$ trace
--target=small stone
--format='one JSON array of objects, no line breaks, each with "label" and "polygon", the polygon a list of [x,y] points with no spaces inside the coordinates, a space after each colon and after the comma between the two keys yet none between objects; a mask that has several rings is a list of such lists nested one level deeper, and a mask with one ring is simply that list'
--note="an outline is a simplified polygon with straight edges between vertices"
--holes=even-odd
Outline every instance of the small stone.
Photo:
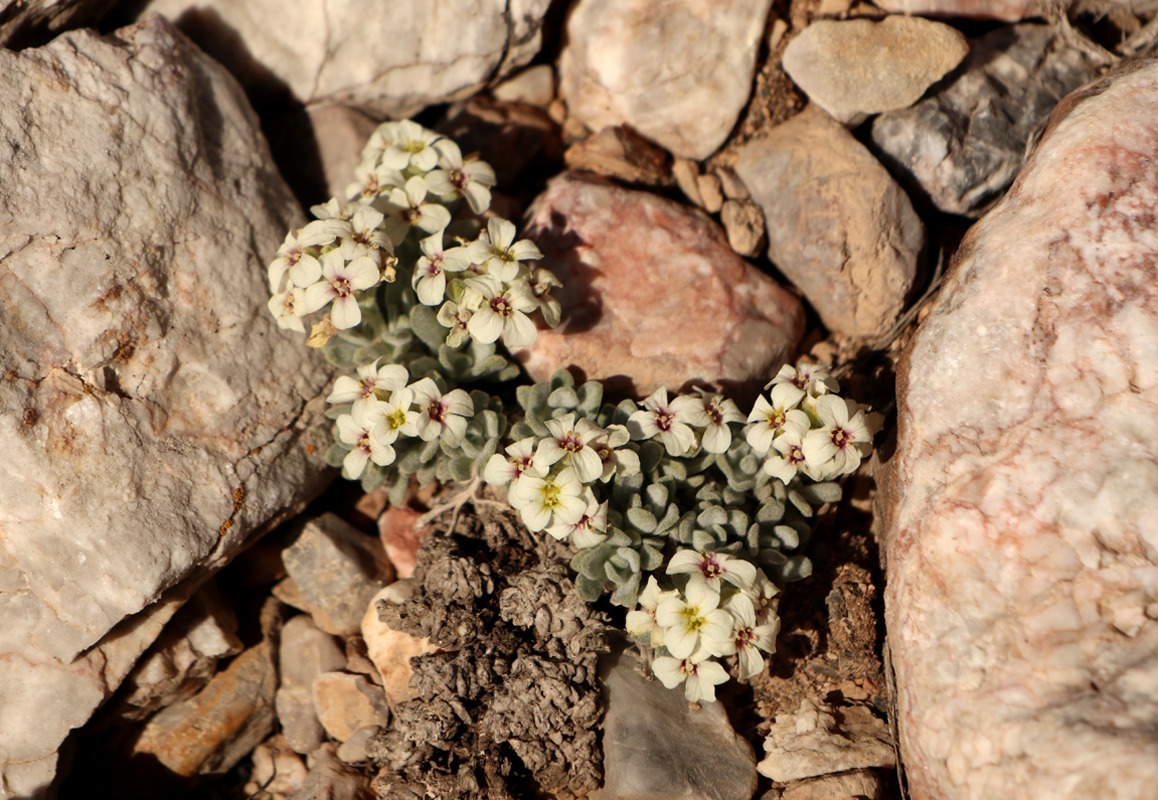
[{"label": "small stone", "polygon": [[296,609],[308,612],[310,606],[292,578],[287,576],[276,583],[271,589],[272,595],[282,602]]},{"label": "small stone", "polygon": [[361,0],[330,0],[324,3],[296,2],[288,6],[278,0],[155,0],[137,4],[140,13],[157,12],[171,20],[204,50],[231,71],[258,105],[290,95],[304,104],[335,102],[361,108],[377,117],[408,118],[430,105],[466,99],[489,83],[529,62],[540,48],[542,23],[550,0],[514,0],[510,3],[478,3],[473,0],[392,0],[389,14],[368,13]]},{"label": "small stone", "polygon": [[699,705],[687,703],[682,687],[670,691],[657,680],[647,680],[637,673],[633,656],[620,655],[611,660],[603,681],[607,704],[604,722],[604,784],[599,800],[665,800],[673,797],[718,800],[750,800],[758,784],[752,745],[734,731],[722,704],[715,702]]},{"label": "small stone", "polygon": [[540,64],[526,69],[506,79],[492,89],[492,95],[498,100],[511,103],[523,103],[545,109],[555,100],[555,84],[554,71],[550,65]]},{"label": "small stone", "polygon": [[367,749],[369,742],[381,732],[382,728],[376,725],[372,725],[357,730],[344,742],[337,749],[337,757],[347,763],[353,764],[364,763],[370,758]]},{"label": "small stone", "polygon": [[388,507],[377,519],[379,536],[386,554],[394,568],[397,578],[402,579],[410,578],[414,573],[417,561],[416,553],[421,540],[423,531],[416,530],[415,525],[421,514],[408,506]]},{"label": "small stone", "polygon": [[279,664],[280,682],[275,699],[276,710],[286,739],[294,751],[304,754],[314,752],[324,741],[324,732],[315,709],[312,692],[314,679],[321,673],[339,670],[345,666],[346,659],[334,638],[317,627],[308,615],[300,615],[289,620],[283,628],[279,649]]},{"label": "small stone", "polygon": [[535,345],[515,352],[534,380],[546,380],[557,368],[576,367],[589,378],[610,381],[618,391],[644,397],[662,386],[675,391],[689,381],[763,382],[792,356],[803,329],[803,310],[796,298],[735,254],[727,244],[722,229],[702,212],[650,194],[621,188],[596,178],[567,172],[553,180],[529,209],[527,235],[539,245],[564,286],[558,292],[565,322],[556,330],[542,330]]},{"label": "small stone", "polygon": [[764,213],[768,238],[768,256],[807,297],[830,331],[849,336],[870,338],[884,334],[894,323],[914,282],[918,257],[925,241],[924,228],[908,198],[880,163],[842,126],[818,108],[810,105],[805,111],[740,149],[735,169]]},{"label": "small stone", "polygon": [[619,180],[624,182],[655,186],[664,186],[672,184],[671,159],[669,154],[642,137],[628,126],[606,127],[597,134],[586,138],[567,149],[564,155],[565,161],[571,169],[585,171]]},{"label": "small stone", "polygon": [[908,107],[918,100],[927,88],[959,64],[970,50],[965,36],[948,25],[917,17],[889,16],[878,22],[866,19],[815,21],[788,44],[783,56],[783,69],[809,98],[842,124],[855,128],[870,115]]},{"label": "small stone", "polygon": [[942,211],[976,217],[996,202],[1012,182],[1025,159],[1027,143],[1063,96],[1097,75],[1095,67],[1082,51],[1059,40],[1051,26],[1028,23],[1000,28],[974,40],[972,50],[954,79],[932,96],[907,109],[883,114],[872,123],[872,138],[889,167],[915,185]]},{"label": "small stone", "polygon": [[275,723],[274,702],[277,676],[273,661],[272,645],[267,641],[241,653],[194,697],[161,710],[148,721],[135,743],[133,763],[145,763],[141,756],[148,756],[168,776],[220,775],[226,773],[272,732]]},{"label": "small stone", "polygon": [[748,199],[750,194],[747,188],[731,166],[719,166],[713,172],[717,177],[723,190],[724,194],[728,199],[741,200]]},{"label": "small stone", "polygon": [[282,554],[287,570],[316,624],[326,632],[339,635],[358,633],[368,602],[383,586],[394,579],[393,568],[377,540],[364,534],[334,514],[328,512],[305,523],[301,531]]},{"label": "small stone", "polygon": [[695,206],[703,207],[703,202],[699,192],[698,181],[699,173],[697,164],[684,158],[675,158],[672,167],[672,173],[677,185],[683,193]]},{"label": "small stone", "polygon": [[765,245],[765,223],[763,214],[759,207],[750,200],[729,200],[723,203],[721,211],[721,221],[725,228],[730,246],[737,254],[747,257],[756,257]]},{"label": "small stone", "polygon": [[537,158],[556,162],[562,150],[559,128],[545,111],[525,104],[504,102],[480,96],[451,107],[445,120],[437,125],[437,131],[455,141],[460,147],[463,154],[476,153],[494,169],[499,186],[510,186],[527,166]]},{"label": "small stone", "polygon": [[697,177],[697,186],[701,200],[701,204],[705,211],[712,214],[720,212],[723,204],[723,197],[720,179],[714,174],[709,173]]},{"label": "small stone", "polygon": [[759,772],[777,782],[784,782],[849,770],[895,766],[895,754],[887,724],[866,707],[850,706],[836,708],[806,698],[796,713],[778,715],[764,743],[765,757],[758,765]]},{"label": "small stone", "polygon": [[287,797],[300,789],[307,775],[307,767],[298,754],[292,749],[284,736],[277,734],[262,742],[254,751],[251,757],[253,768],[244,790],[247,798],[268,797],[274,800]]},{"label": "small stone", "polygon": [[870,770],[856,770],[849,772],[796,781],[783,788],[779,800],[850,800],[879,800],[882,793],[882,784],[880,778]]},{"label": "small stone", "polygon": [[428,639],[414,637],[392,629],[379,619],[378,606],[381,602],[397,604],[405,601],[412,589],[412,582],[406,578],[384,588],[371,602],[362,623],[362,634],[367,646],[368,654],[381,676],[384,692],[391,707],[420,696],[417,691],[409,686],[412,673],[410,659],[424,654],[438,652],[438,648],[430,644]]},{"label": "small stone", "polygon": [[383,690],[368,681],[362,676],[339,672],[328,672],[316,676],[313,686],[313,696],[318,717],[329,736],[344,743],[359,729],[370,726],[385,727],[389,720],[389,707]]},{"label": "small stone", "polygon": [[967,232],[936,301],[899,362],[897,448],[883,471],[878,511],[888,563],[885,610],[892,664],[896,671],[900,745],[912,797],[1031,797],[1095,800],[1150,797],[1158,783],[1158,627],[1143,611],[1158,598],[1158,343],[1158,227],[1158,62],[1147,59],[1112,73],[1062,99],[1036,149],[1004,198]]},{"label": "small stone", "polygon": [[314,755],[313,765],[298,791],[286,800],[364,800],[375,795],[370,786],[370,777],[361,770],[349,766],[337,758],[331,745],[325,745]]},{"label": "small stone", "polygon": [[362,150],[370,136],[379,125],[379,121],[357,109],[340,104],[327,103],[319,105],[312,105],[283,116],[272,125],[270,145],[282,171],[300,199],[309,204],[323,203],[331,197],[346,200],[346,189],[354,179],[354,171],[360,163]]},{"label": "small stone", "polygon": [[581,0],[572,6],[566,27],[567,41],[559,60],[560,91],[572,115],[594,130],[626,123],[678,156],[701,161],[722,146],[747,102],[752,85],[760,43],[771,0],[674,0],[659,7],[650,0]]},{"label": "small stone", "polygon": [[1045,11],[1046,4],[1041,0],[880,0],[874,4],[890,13],[949,18],[963,18],[1009,22],[1016,22],[1029,17],[1040,15]]},{"label": "small stone", "polygon": [[243,651],[244,647],[237,635],[238,623],[231,604],[212,581],[198,590],[172,619],[152,647],[144,655],[126,678],[115,700],[116,706],[103,712],[125,721],[143,719],[159,709],[196,694],[214,675],[219,660]]}]

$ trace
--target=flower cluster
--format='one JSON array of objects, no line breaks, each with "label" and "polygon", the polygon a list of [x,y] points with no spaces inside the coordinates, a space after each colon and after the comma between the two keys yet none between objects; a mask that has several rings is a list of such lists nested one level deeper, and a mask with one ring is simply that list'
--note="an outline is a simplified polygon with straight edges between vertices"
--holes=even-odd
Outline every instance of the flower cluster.
[{"label": "flower cluster", "polygon": [[642,643],[650,645],[658,653],[651,664],[656,675],[669,690],[683,683],[688,701],[715,700],[715,686],[727,680],[727,672],[714,658],[737,655],[738,677],[745,681],[761,673],[766,665],[761,652],[773,653],[780,622],[777,611],[779,589],[762,571],[748,561],[725,554],[681,549],[670,560],[665,571],[674,588],[664,590],[652,574],[639,598],[639,608],[628,613],[625,629]]},{"label": "flower cluster", "polygon": [[579,548],[592,546],[606,539],[607,501],[599,502],[593,490],[594,484],[605,484],[617,475],[626,477],[640,473],[639,457],[633,450],[622,448],[630,439],[623,425],[599,426],[590,420],[571,413],[545,421],[548,435],[526,437],[507,447],[505,453],[492,456],[483,473],[484,481],[506,487],[511,506],[519,511],[524,523],[533,531],[544,530],[557,540],[571,539]]},{"label": "flower cluster", "polygon": [[823,369],[806,361],[796,366],[784,365],[769,386],[769,397],[759,396],[747,420],[745,438],[755,452],[765,457],[763,470],[787,485],[800,473],[817,482],[831,480],[852,473],[871,452],[873,435],[881,429],[882,417],[864,406],[835,394],[840,389],[835,380]]},{"label": "flower cluster", "polygon": [[[515,225],[493,216],[482,229],[468,219],[455,224],[452,209],[463,200],[474,216],[487,211],[495,178],[492,167],[474,157],[464,158],[456,143],[408,120],[382,124],[370,138],[343,207],[336,199],[310,209],[317,219],[289,234],[268,271],[272,297],[268,305],[281,327],[304,333],[303,317],[329,307],[330,313],[315,329],[322,344],[334,333],[354,328],[363,322],[363,311],[375,301],[368,289],[394,281],[399,270],[405,272],[418,303],[439,308],[436,319],[447,331],[445,343],[456,348],[471,339],[487,345],[499,341],[509,347],[525,346],[537,340],[537,328],[528,315],[539,309],[549,327],[559,323],[560,306],[549,292],[561,284],[549,270],[531,266],[543,256],[532,242],[516,239]],[[463,236],[466,231],[478,232],[473,241]]]}]

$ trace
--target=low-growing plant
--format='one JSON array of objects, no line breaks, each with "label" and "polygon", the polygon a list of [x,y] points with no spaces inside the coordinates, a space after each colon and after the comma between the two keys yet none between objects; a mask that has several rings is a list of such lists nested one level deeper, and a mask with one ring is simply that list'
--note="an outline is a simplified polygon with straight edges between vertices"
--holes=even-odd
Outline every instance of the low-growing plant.
[{"label": "low-growing plant", "polygon": [[702,390],[669,398],[663,388],[641,402],[604,403],[601,383],[576,384],[570,373],[559,369],[549,381],[516,387],[519,410],[509,413],[486,385],[516,380],[521,374],[504,349],[534,344],[537,318],[551,328],[560,324],[561,308],[550,292],[561,285],[532,242],[518,239],[513,223],[493,216],[484,220],[496,176],[487,163],[463,155],[455,143],[410,121],[385,123],[370,138],[344,203],[334,200],[311,209],[316,220],[289,234],[269,269],[270,309],[281,327],[305,333],[305,318],[320,313],[307,342],[353,374],[339,377],[328,399],[335,438],[326,460],[370,492],[386,486],[391,504],[402,504],[410,482],[481,480],[503,488],[528,529],[571,542],[577,592],[591,602],[609,593],[611,602],[627,608],[626,629],[642,646],[653,648],[653,672],[669,689],[683,684],[687,699],[711,701],[728,674],[717,659],[736,655],[735,676],[744,681],[764,670],[764,656],[775,649],[780,587],[812,573],[804,550],[818,505],[840,501],[840,478],[853,472],[870,452],[880,416],[838,394],[840,386],[826,370],[806,362],[782,367],[747,415],[725,396]]}]

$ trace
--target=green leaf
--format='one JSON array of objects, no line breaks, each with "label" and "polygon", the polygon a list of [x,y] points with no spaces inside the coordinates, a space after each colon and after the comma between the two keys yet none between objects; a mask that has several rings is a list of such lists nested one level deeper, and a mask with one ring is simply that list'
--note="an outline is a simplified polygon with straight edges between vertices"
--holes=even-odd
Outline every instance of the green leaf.
[{"label": "green leaf", "polygon": [[700,512],[695,521],[702,527],[714,525],[722,525],[727,523],[728,519],[727,512],[721,506],[711,505]]},{"label": "green leaf", "polygon": [[552,408],[565,409],[574,409],[579,403],[579,397],[575,390],[569,386],[561,386],[551,392],[547,400],[547,405]]},{"label": "green leaf", "polygon": [[595,416],[598,412],[602,403],[603,389],[602,384],[597,381],[588,381],[581,386],[578,392],[578,409],[584,417],[591,418]]},{"label": "green leaf", "polygon": [[580,598],[588,602],[595,602],[603,593],[603,581],[598,579],[591,579],[584,575],[579,575],[576,581],[576,590]]},{"label": "green leaf", "polygon": [[332,467],[342,467],[345,456],[351,451],[351,447],[340,442],[336,442],[329,447],[324,455],[324,460],[326,464]]},{"label": "green leaf", "polygon": [[651,533],[656,530],[658,523],[657,519],[651,512],[641,508],[629,508],[626,513],[626,519],[632,526],[645,533]]},{"label": "green leaf", "polygon": [[564,368],[560,368],[553,373],[550,379],[549,388],[553,391],[561,387],[574,388],[574,379],[570,372]]},{"label": "green leaf", "polygon": [[449,460],[450,470],[449,470],[451,479],[458,481],[466,481],[471,479],[475,462],[474,460],[466,456],[459,456]]},{"label": "green leaf", "polygon": [[786,525],[776,525],[774,529],[774,534],[781,544],[783,550],[793,550],[800,546],[800,538],[799,534],[793,527]]},{"label": "green leaf", "polygon": [[813,509],[803,494],[799,491],[795,489],[791,489],[788,493],[788,500],[801,514],[807,518],[813,517]]},{"label": "green leaf", "polygon": [[433,352],[438,352],[440,346],[444,344],[449,330],[437,320],[437,312],[431,307],[419,304],[411,308],[409,316],[413,331],[426,346]]},{"label": "green leaf", "polygon": [[842,490],[840,484],[836,482],[823,482],[810,485],[801,486],[800,490],[801,494],[810,502],[816,505],[827,503],[836,503],[840,501],[842,496]]},{"label": "green leaf", "polygon": [[368,463],[363,471],[361,478],[362,489],[367,493],[374,492],[384,484],[387,476],[385,468],[373,463]]}]

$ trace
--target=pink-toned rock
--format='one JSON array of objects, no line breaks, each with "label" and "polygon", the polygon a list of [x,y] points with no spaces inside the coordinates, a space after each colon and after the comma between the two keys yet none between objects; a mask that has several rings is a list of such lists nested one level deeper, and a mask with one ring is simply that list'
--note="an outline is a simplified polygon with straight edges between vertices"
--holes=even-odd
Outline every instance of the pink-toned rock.
[{"label": "pink-toned rock", "polygon": [[386,553],[394,567],[396,576],[400,579],[411,578],[416,568],[416,553],[424,531],[415,530],[415,523],[422,514],[407,506],[389,508],[379,516],[377,521],[380,538]]},{"label": "pink-toned rock", "polygon": [[425,638],[416,638],[390,628],[380,620],[377,608],[380,602],[393,603],[403,602],[412,590],[412,581],[404,579],[384,588],[370,604],[362,623],[362,634],[366,643],[369,657],[379,672],[387,699],[391,707],[419,696],[417,691],[408,686],[412,672],[410,658],[439,651]]},{"label": "pink-toned rock", "polygon": [[1058,106],[1043,141],[1003,201],[970,230],[934,308],[908,349],[898,373],[899,421],[896,451],[885,469],[882,510],[888,557],[886,618],[897,681],[901,746],[913,800],[1032,798],[1117,799],[1153,797],[1158,779],[1158,387],[1158,63],[1152,62],[1081,89]]},{"label": "pink-toned rock", "polygon": [[924,228],[905,193],[866,148],[822,110],[810,105],[805,111],[740,149],[735,169],[764,213],[768,239],[768,256],[807,297],[830,330],[847,336],[872,337],[883,335],[894,323],[913,284],[918,257],[925,240]]},{"label": "pink-toned rock", "polygon": [[279,667],[280,683],[275,698],[276,710],[288,745],[298,753],[309,754],[324,742],[324,732],[313,703],[313,686],[315,678],[320,674],[342,669],[347,664],[344,654],[332,636],[319,629],[308,615],[299,615],[288,621],[282,631],[279,647]]},{"label": "pink-toned rock", "polygon": [[715,384],[763,381],[791,357],[803,331],[803,309],[794,296],[732,252],[720,227],[700,211],[647,193],[624,189],[601,179],[567,172],[554,180],[528,211],[528,234],[546,254],[544,265],[555,271],[565,287],[556,291],[563,309],[563,322],[558,329],[541,331],[537,343],[516,353],[534,380],[543,380],[560,367],[577,367],[589,379],[611,379],[617,388],[643,397],[661,386],[674,390],[692,379]]}]

